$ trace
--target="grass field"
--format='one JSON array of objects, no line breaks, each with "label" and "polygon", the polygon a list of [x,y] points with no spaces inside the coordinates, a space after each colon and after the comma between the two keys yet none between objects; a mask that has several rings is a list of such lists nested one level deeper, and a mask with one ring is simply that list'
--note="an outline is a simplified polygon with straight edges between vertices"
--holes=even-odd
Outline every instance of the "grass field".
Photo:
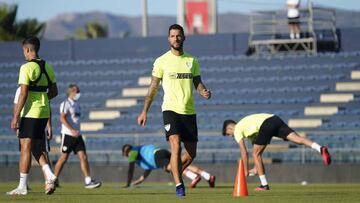
[{"label": "grass field", "polygon": [[150,203],[185,202],[207,203],[212,202],[220,203],[231,202],[255,202],[259,203],[264,202],[269,203],[274,202],[278,203],[301,202],[338,202],[360,202],[360,184],[311,184],[304,186],[297,184],[271,184],[271,190],[258,192],[253,191],[255,185],[251,184],[248,185],[249,195],[248,197],[235,198],[231,196],[233,188],[231,184],[220,184],[215,188],[209,188],[205,185],[201,185],[197,188],[193,189],[187,189],[187,196],[182,198],[176,197],[174,193],[174,187],[156,183],[148,183],[136,188],[121,188],[119,184],[113,183],[105,183],[101,188],[92,190],[84,189],[82,184],[78,183],[62,183],[62,187],[57,189],[53,195],[47,197],[43,192],[43,185],[39,183],[31,183],[32,191],[26,196],[6,196],[5,192],[13,189],[16,183],[0,183],[0,202],[24,202],[29,203],[34,202],[38,203],[43,202],[54,202],[69,203],[73,202],[80,203],[88,203],[93,202],[100,203],[123,202],[134,202],[138,203],[143,202]]}]

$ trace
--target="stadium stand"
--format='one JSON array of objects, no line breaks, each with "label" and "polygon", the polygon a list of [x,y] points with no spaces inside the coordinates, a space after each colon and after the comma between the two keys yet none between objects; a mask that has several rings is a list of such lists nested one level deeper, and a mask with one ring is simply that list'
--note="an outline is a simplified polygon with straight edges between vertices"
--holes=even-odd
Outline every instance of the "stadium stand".
[{"label": "stadium stand", "polygon": [[[203,45],[203,49],[189,49],[199,56],[203,79],[213,92],[213,98],[208,101],[202,100],[196,95],[200,139],[197,162],[215,163],[224,162],[233,162],[238,159],[239,153],[237,143],[220,135],[223,120],[230,118],[237,120],[250,113],[265,112],[277,114],[298,131],[318,142],[328,144],[334,155],[334,162],[342,163],[359,161],[360,131],[359,89],[360,51],[353,50],[336,53],[262,55],[249,57],[240,54],[233,39],[239,39],[240,35],[221,35],[189,38],[193,46]],[[48,53],[44,57],[48,56],[55,69],[60,95],[51,102],[56,139],[52,143],[52,157],[56,160],[59,142],[59,103],[65,99],[65,90],[68,84],[77,83],[80,87],[82,95],[81,102],[83,117],[82,129],[86,138],[90,162],[114,164],[124,161],[120,155],[120,148],[124,143],[139,144],[152,143],[165,148],[169,147],[163,138],[162,116],[160,112],[162,90],[160,90],[149,113],[147,127],[139,127],[136,123],[136,119],[142,107],[154,58],[157,54],[167,50],[162,38],[144,40],[114,41],[114,39],[89,41],[68,41],[69,46],[74,46],[76,51],[72,54],[67,52],[68,48],[63,44],[57,42],[44,48]],[[22,59],[16,57],[12,59],[3,56],[0,65],[0,114],[0,163],[13,164],[18,161],[17,140],[9,126],[12,113],[12,101],[17,85],[18,72]],[[310,156],[310,150],[293,146],[278,140],[273,140],[272,145],[265,154],[268,163],[281,162],[307,162],[320,161],[319,157]],[[100,56],[89,49],[95,45],[105,52]],[[112,47],[115,41],[122,50],[107,50],[106,46]],[[216,40],[225,42],[209,45],[208,40]],[[159,45],[153,53],[151,48],[156,41]],[[53,55],[56,51],[62,51],[58,59]],[[135,43],[134,48],[129,47],[131,43]],[[78,160],[70,158],[70,163]],[[139,43],[145,44],[142,50]],[[11,46],[7,44],[1,48]],[[125,53],[126,48],[131,49]],[[86,50],[82,54],[80,50]]]}]

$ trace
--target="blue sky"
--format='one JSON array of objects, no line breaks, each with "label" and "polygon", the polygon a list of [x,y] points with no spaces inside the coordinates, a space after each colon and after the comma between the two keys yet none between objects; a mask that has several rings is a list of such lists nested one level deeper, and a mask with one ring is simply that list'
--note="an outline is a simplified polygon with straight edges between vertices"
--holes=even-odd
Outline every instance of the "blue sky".
[{"label": "blue sky", "polygon": [[[36,18],[41,21],[45,21],[65,12],[76,12],[103,11],[118,15],[125,15],[136,16],[141,14],[141,0],[0,0],[0,2],[11,4],[18,4],[19,8],[18,19],[31,18]],[[255,10],[279,9],[284,7],[286,0],[218,0],[218,10],[220,13],[229,12],[250,12]],[[177,0],[148,0],[148,11],[150,15],[170,15],[175,16],[177,9]],[[360,11],[360,0],[312,0],[312,3],[350,10]],[[307,0],[301,0],[302,4],[306,4]]]}]

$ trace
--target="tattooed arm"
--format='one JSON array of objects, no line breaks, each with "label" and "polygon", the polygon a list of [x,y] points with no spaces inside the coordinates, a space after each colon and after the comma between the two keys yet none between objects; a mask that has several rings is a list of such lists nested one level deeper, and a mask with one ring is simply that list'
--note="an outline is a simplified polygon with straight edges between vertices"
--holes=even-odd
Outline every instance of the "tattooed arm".
[{"label": "tattooed arm", "polygon": [[161,79],[156,77],[152,76],[151,81],[146,98],[145,99],[144,106],[142,111],[140,115],[139,115],[137,120],[139,125],[145,126],[147,118],[147,113],[152,103],[153,99],[157,92],[159,84]]}]

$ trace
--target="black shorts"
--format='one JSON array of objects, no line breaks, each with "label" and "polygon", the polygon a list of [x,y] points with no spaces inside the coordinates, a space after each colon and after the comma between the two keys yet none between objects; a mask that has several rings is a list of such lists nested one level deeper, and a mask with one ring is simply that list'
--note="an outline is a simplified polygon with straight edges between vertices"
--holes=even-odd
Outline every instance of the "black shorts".
[{"label": "black shorts", "polygon": [[168,150],[162,149],[156,151],[154,157],[155,155],[155,162],[157,167],[159,168],[163,168],[165,169],[169,163],[170,162],[171,154]]},{"label": "black shorts", "polygon": [[164,111],[163,113],[164,129],[165,127],[166,138],[167,142],[169,140],[169,136],[177,134],[180,135],[181,141],[184,142],[197,142],[198,140],[198,132],[196,118],[196,114],[190,115],[186,115],[178,114],[172,111]]},{"label": "black shorts", "polygon": [[63,134],[62,137],[62,141],[60,150],[64,153],[71,153],[73,150],[74,154],[75,154],[80,151],[84,151],[85,153],[86,149],[85,144],[83,139],[82,136],[75,137],[65,134]]},{"label": "black shorts", "polygon": [[287,141],[287,137],[291,132],[295,131],[289,127],[285,122],[278,117],[278,116],[275,115],[271,117],[266,119],[261,126],[259,132],[258,136],[254,139],[253,144],[261,145],[265,145],[269,144],[273,136],[281,138],[285,141]]},{"label": "black shorts", "polygon": [[300,24],[300,17],[296,17],[292,18],[288,18],[288,24],[295,25]]},{"label": "black shorts", "polygon": [[[48,139],[46,138],[42,139],[36,139],[32,140],[34,148],[32,148],[32,151],[39,152],[48,152],[46,153],[50,152],[50,144]],[[21,151],[21,147],[20,140],[19,138],[19,151]]]},{"label": "black shorts", "polygon": [[48,118],[38,118],[40,119],[34,118],[28,118],[22,117],[21,116],[20,121],[18,136],[21,140],[21,138],[42,139],[41,140],[45,138],[45,129],[47,124]]}]

